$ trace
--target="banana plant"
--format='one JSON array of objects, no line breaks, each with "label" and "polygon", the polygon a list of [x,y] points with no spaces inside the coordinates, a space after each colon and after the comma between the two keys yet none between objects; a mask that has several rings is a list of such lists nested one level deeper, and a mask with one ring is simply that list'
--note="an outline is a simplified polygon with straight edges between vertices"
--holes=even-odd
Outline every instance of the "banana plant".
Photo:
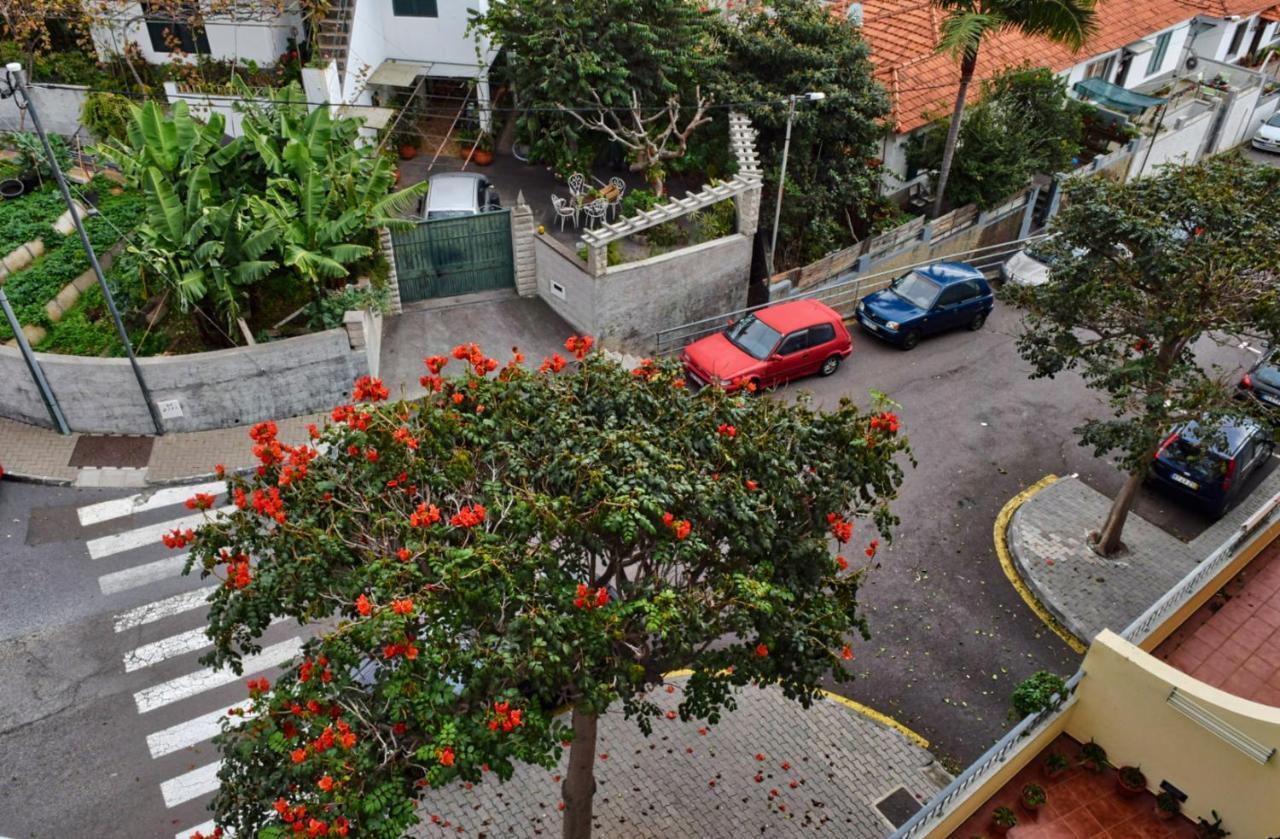
[{"label": "banana plant", "polygon": [[167,114],[155,101],[132,106],[126,129],[127,141],[109,140],[98,147],[99,153],[117,167],[130,186],[140,187],[148,169],[154,168],[175,184],[197,167],[203,167],[212,175],[221,175],[220,181],[230,179],[224,186],[231,187],[238,181],[236,163],[241,154],[243,141],[235,139],[224,145],[225,117],[214,111],[204,123],[192,117],[186,102],[178,100]]}]

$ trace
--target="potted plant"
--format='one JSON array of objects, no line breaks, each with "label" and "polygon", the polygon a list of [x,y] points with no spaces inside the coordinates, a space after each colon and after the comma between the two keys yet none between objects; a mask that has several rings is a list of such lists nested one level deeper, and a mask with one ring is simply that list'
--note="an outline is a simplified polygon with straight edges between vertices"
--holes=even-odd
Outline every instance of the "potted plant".
[{"label": "potted plant", "polygon": [[1181,804],[1173,795],[1166,791],[1163,791],[1156,796],[1155,805],[1155,812],[1158,818],[1162,820],[1167,820],[1171,819],[1181,811]]},{"label": "potted plant", "polygon": [[1126,766],[1119,767],[1116,777],[1117,788],[1121,796],[1125,798],[1133,798],[1146,791],[1147,779],[1138,766]]},{"label": "potted plant", "polygon": [[1037,784],[1033,783],[1029,783],[1022,788],[1021,795],[1021,804],[1027,811],[1034,814],[1037,811],[1046,803],[1047,797],[1044,788]]},{"label": "potted plant", "polygon": [[997,835],[1002,836],[1019,823],[1016,815],[1013,810],[1006,806],[1002,806],[995,809],[992,815],[992,826],[993,832]]},{"label": "potted plant", "polygon": [[1065,756],[1060,753],[1055,751],[1050,753],[1047,757],[1043,765],[1044,775],[1051,780],[1060,776],[1069,768],[1069,763]]},{"label": "potted plant", "polygon": [[1214,821],[1210,822],[1203,817],[1199,818],[1198,822],[1195,828],[1195,836],[1199,839],[1225,839],[1225,837],[1230,836],[1230,832],[1222,828],[1222,820],[1216,810],[1210,810]]},{"label": "potted plant", "polygon": [[472,157],[472,161],[479,166],[486,166],[493,162],[493,140],[491,135],[487,132],[481,132],[475,142],[475,147]]},{"label": "potted plant", "polygon": [[1109,765],[1106,752],[1104,748],[1091,739],[1088,743],[1084,744],[1081,749],[1081,765],[1093,772],[1100,773]]},{"label": "potted plant", "polygon": [[411,133],[405,130],[401,130],[396,132],[396,140],[399,157],[403,160],[410,160],[417,156],[418,150],[416,141],[418,139]]}]

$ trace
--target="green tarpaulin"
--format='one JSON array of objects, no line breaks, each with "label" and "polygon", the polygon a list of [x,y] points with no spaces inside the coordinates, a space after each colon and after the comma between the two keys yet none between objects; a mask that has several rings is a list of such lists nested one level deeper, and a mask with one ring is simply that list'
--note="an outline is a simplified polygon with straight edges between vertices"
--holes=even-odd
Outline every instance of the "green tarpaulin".
[{"label": "green tarpaulin", "polygon": [[1166,103],[1166,99],[1139,94],[1099,78],[1091,78],[1075,83],[1074,90],[1080,95],[1109,109],[1128,114],[1137,114],[1153,106]]}]

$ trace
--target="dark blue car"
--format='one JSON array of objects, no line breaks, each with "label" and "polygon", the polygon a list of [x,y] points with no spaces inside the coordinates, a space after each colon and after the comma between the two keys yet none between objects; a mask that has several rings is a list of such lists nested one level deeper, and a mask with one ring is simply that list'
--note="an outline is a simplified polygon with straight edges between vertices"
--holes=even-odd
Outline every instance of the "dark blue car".
[{"label": "dark blue car", "polygon": [[898,278],[887,288],[867,296],[857,306],[857,320],[866,331],[905,350],[914,348],[922,337],[961,327],[976,331],[981,328],[994,305],[994,298],[990,287],[982,273],[971,265],[958,262],[941,262],[915,269]]},{"label": "dark blue car", "polygon": [[1219,517],[1234,505],[1244,492],[1244,485],[1252,474],[1266,465],[1274,449],[1274,443],[1260,424],[1248,418],[1224,419],[1207,446],[1199,423],[1191,422],[1175,430],[1161,443],[1149,475],[1154,482],[1185,497]]}]

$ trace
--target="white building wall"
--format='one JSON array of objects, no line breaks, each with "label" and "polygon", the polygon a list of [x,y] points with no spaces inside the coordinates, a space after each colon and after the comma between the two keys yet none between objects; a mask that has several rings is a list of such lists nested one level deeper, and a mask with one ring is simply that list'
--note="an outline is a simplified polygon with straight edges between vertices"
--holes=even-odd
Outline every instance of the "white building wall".
[{"label": "white building wall", "polygon": [[[300,38],[303,30],[301,16],[295,12],[288,12],[272,19],[236,22],[220,22],[212,14],[205,25],[211,57],[218,60],[253,61],[261,65],[271,65],[287,50],[290,38]],[[103,23],[92,27],[91,33],[97,53],[104,60],[123,51],[130,42],[136,44],[143,59],[152,64],[170,63],[173,59],[171,52],[154,50],[140,4],[130,1],[117,4]]]},{"label": "white building wall", "polygon": [[1155,43],[1164,32],[1170,32],[1170,40],[1160,65],[1148,72],[1148,67],[1150,63],[1151,53],[1135,56],[1124,87],[1132,89],[1158,76],[1170,73],[1178,68],[1183,58],[1190,29],[1190,20],[1173,28],[1152,34],[1144,39]]}]

